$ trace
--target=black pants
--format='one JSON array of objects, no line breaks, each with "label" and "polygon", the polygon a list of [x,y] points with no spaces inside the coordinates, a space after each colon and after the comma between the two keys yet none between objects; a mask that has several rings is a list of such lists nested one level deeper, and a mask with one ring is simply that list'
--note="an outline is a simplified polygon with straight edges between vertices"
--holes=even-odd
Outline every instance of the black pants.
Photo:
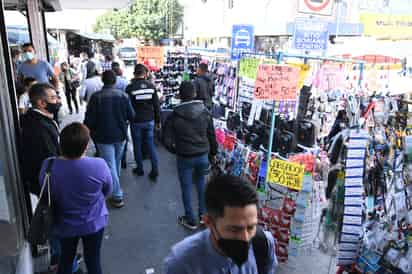
[{"label": "black pants", "polygon": [[102,274],[101,262],[100,257],[101,246],[104,233],[104,229],[102,229],[95,233],[87,235],[68,238],[60,238],[61,248],[61,252],[60,261],[58,269],[58,274],[72,274],[73,261],[74,261],[79,240],[81,237],[83,244],[83,252],[88,274]]},{"label": "black pants", "polygon": [[79,105],[77,99],[76,93],[76,89],[67,89],[65,93],[68,106],[70,113],[74,112],[73,111],[72,104],[72,100],[73,100],[76,110],[77,113],[79,110]]}]

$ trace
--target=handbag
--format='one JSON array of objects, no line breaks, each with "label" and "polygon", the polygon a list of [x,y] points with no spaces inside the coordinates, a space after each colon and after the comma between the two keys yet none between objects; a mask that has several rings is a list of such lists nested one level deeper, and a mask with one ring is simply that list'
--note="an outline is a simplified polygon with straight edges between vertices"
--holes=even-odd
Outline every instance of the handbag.
[{"label": "handbag", "polygon": [[52,202],[51,197],[50,185],[51,175],[51,170],[54,160],[52,157],[48,162],[43,184],[41,190],[38,204],[35,210],[33,218],[32,218],[28,233],[28,242],[34,245],[45,245],[49,238],[54,220],[54,215]]}]

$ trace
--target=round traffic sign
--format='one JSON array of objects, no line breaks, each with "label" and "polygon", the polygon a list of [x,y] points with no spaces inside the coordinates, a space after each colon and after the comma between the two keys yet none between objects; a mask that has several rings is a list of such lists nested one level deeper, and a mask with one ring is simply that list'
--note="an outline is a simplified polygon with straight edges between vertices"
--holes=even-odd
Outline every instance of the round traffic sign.
[{"label": "round traffic sign", "polygon": [[330,3],[330,0],[325,0],[321,2],[323,3],[314,3],[310,0],[304,0],[304,2],[308,8],[314,11],[318,12],[322,10],[327,7]]}]

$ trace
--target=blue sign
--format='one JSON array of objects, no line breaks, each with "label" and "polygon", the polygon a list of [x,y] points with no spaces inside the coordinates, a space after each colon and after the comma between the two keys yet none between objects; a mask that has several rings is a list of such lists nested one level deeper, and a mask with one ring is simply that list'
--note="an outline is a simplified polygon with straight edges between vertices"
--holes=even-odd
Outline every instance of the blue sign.
[{"label": "blue sign", "polygon": [[295,27],[293,39],[293,48],[306,51],[326,51],[329,38],[328,26],[328,22],[326,22],[314,19],[302,18],[297,18],[295,22]]},{"label": "blue sign", "polygon": [[234,61],[240,60],[241,54],[246,52],[253,52],[254,50],[254,27],[251,25],[233,25],[232,32],[231,55],[231,59]]}]

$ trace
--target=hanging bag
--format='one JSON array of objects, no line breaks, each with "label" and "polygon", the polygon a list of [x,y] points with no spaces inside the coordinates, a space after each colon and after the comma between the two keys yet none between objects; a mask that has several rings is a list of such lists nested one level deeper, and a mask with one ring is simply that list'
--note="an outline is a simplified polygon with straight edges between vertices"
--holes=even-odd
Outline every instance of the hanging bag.
[{"label": "hanging bag", "polygon": [[50,235],[54,219],[54,214],[52,204],[50,186],[51,174],[51,170],[54,159],[50,159],[48,162],[43,184],[41,190],[38,204],[31,222],[28,234],[28,241],[33,245],[45,245]]}]

